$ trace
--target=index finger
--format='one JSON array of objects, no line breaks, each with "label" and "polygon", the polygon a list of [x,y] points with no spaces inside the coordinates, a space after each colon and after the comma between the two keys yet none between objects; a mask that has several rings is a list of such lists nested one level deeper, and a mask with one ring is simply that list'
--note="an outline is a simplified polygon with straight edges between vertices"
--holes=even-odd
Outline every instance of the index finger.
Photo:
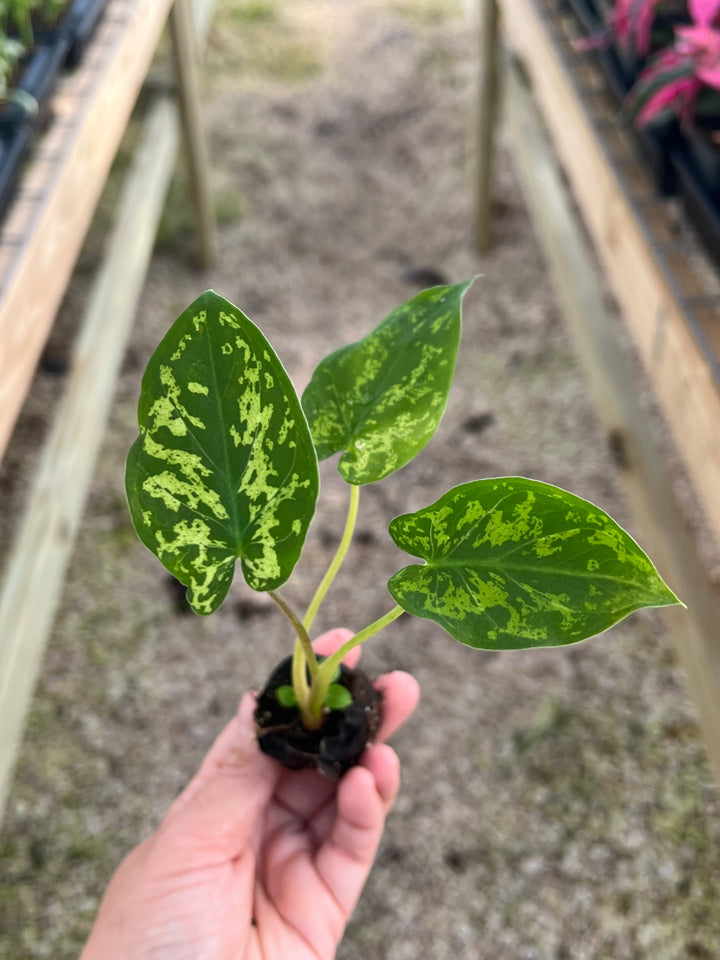
[{"label": "index finger", "polygon": [[403,671],[394,671],[378,677],[373,686],[381,693],[383,698],[382,719],[376,738],[377,742],[385,741],[408,719],[418,704],[420,693],[419,685],[413,676]]},{"label": "index finger", "polygon": [[[326,657],[331,655],[350,639],[354,636],[353,632],[345,628],[335,628],[323,634],[313,642],[313,648],[316,653]],[[347,666],[352,668],[356,667],[360,656],[360,648],[356,647],[344,658],[343,663]]]}]

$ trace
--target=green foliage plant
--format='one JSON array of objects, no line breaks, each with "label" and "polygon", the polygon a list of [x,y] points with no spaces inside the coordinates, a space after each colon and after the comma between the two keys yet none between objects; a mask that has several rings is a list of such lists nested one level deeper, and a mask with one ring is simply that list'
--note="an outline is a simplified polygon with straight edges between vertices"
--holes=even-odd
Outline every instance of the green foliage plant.
[{"label": "green foliage plant", "polygon": [[17,31],[24,47],[29,50],[34,44],[34,33],[32,23],[32,13],[38,5],[38,0],[3,0],[0,4],[0,20],[4,27],[4,32],[10,32]]},{"label": "green foliage plant", "polygon": [[10,37],[0,32],[0,101],[6,101],[11,93],[9,83],[16,71],[25,49],[20,41]]},{"label": "green foliage plant", "polygon": [[[337,681],[341,661],[354,648],[407,612],[436,622],[455,639],[474,648],[501,650],[571,644],[599,633],[637,609],[679,603],[636,542],[600,508],[558,487],[522,477],[479,478],[452,488],[430,505],[391,520],[390,537],[415,560],[393,575],[387,586],[395,605],[323,661],[314,655],[310,636],[313,622],[352,542],[362,486],[380,481],[410,462],[432,437],[443,415],[453,377],[461,330],[461,303],[471,282],[426,289],[391,313],[369,335],[330,354],[317,367],[300,401],[282,364],[262,333],[237,307],[210,290],[202,294],[174,323],[149,361],[143,380],[138,411],[140,432],[127,457],[126,484],[131,516],[140,539],[187,589],[187,600],[196,614],[208,614],[219,608],[230,586],[238,560],[248,587],[269,593],[296,633],[291,683],[276,691],[282,707],[296,707],[307,730],[320,730],[328,711],[345,709],[349,693]],[[337,551],[302,618],[279,593],[300,556],[319,493],[318,461],[339,453],[338,470],[349,487],[348,519]]]},{"label": "green foliage plant", "polygon": [[31,50],[35,43],[35,34],[33,22],[46,27],[53,27],[67,8],[71,0],[0,0],[0,39],[9,37],[19,37],[25,50]]},{"label": "green foliage plant", "polygon": [[15,100],[29,113],[37,112],[37,104],[31,96],[22,90],[13,91],[9,86],[23,57],[31,52],[35,44],[34,20],[46,27],[53,27],[71,0],[0,0],[0,101]]}]

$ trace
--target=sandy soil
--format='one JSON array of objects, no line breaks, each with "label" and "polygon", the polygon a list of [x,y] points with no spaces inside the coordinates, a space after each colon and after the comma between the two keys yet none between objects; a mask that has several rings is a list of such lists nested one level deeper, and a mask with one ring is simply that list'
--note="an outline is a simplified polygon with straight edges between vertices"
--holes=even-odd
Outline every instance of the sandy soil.
[{"label": "sandy soil", "polygon": [[[204,276],[193,270],[183,190],[175,187],[121,379],[74,558],[30,717],[0,845],[0,959],[76,958],[108,878],[121,855],[154,827],[250,685],[258,685],[291,644],[284,624],[263,598],[236,584],[220,613],[203,620],[179,612],[163,569],[133,536],[123,496],[123,459],[136,433],[135,406],[144,362],[174,317],[204,288],[213,287],[243,308],[267,333],[300,389],[324,353],[363,334],[418,288],[409,270],[429,267],[454,280],[483,273],[466,300],[464,339],[455,387],[440,431],[417,460],[391,479],[363,491],[358,544],[317,624],[359,627],[389,608],[384,579],[399,567],[385,530],[390,517],[430,502],[451,484],[482,476],[519,473],[564,486],[599,503],[631,528],[603,433],[599,429],[555,302],[507,155],[498,162],[497,246],[481,259],[472,247],[470,156],[476,42],[462,6],[439,0],[222,0],[206,58],[206,112],[221,230],[218,264]],[[686,689],[657,613],[637,614],[607,635],[567,650],[492,655],[456,645],[430,623],[403,619],[368,644],[363,663],[371,673],[397,667],[413,670],[424,689],[421,709],[394,743],[404,763],[404,785],[368,887],[338,955],[340,960],[428,958],[439,960],[667,960],[720,957],[720,811]],[[61,378],[40,370],[0,479],[0,543],[8,539]],[[287,596],[301,606],[324,569],[344,520],[345,492],[332,463],[324,463],[322,505]],[[102,240],[103,214],[88,244],[50,347],[63,356]]]}]

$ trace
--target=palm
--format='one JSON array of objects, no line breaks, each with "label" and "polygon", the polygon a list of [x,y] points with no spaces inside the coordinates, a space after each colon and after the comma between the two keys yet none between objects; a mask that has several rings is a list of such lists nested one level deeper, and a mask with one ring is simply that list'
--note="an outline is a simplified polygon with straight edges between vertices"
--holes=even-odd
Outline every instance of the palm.
[{"label": "palm", "polygon": [[[245,696],[238,715],[218,739],[194,780],[175,802],[158,832],[130,854],[111,882],[94,931],[80,960],[166,958],[190,960],[331,960],[369,872],[387,815],[400,784],[397,755],[382,743],[367,749],[359,766],[352,768],[337,785],[312,771],[288,772],[256,749],[252,723],[253,697]],[[408,716],[417,701],[417,684],[406,674],[388,674],[377,682],[385,700],[379,738],[388,737]],[[334,631],[336,644],[344,638],[341,631]]]},{"label": "palm", "polygon": [[[298,958],[331,958],[356,900],[355,892],[337,890],[331,873],[334,868],[331,843],[336,811],[336,786],[313,772],[283,776],[263,820],[261,850],[255,868],[253,910],[255,921],[244,957],[251,960],[275,956]],[[336,857],[348,858],[343,851],[334,851]]]},{"label": "palm", "polygon": [[[257,823],[257,829],[241,849],[231,849],[219,863],[214,848],[199,850],[177,882],[179,897],[190,902],[175,904],[171,912],[184,918],[185,931],[181,937],[203,942],[208,956],[257,960],[280,957],[296,960],[332,958],[371,865],[381,832],[377,829],[393,796],[382,797],[385,782],[394,780],[394,755],[389,748],[373,747],[366,762],[371,769],[353,771],[342,784],[343,794],[339,799],[337,785],[311,771],[279,774],[271,799]],[[223,946],[218,950],[217,934],[222,929]],[[375,793],[375,809],[366,809],[372,800]],[[338,803],[346,816],[338,818]],[[373,776],[381,792],[374,789]]]}]

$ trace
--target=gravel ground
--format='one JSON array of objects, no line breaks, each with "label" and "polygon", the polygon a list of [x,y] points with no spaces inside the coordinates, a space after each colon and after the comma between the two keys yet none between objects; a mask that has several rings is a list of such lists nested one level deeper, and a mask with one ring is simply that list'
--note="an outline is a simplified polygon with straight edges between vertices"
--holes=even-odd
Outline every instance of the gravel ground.
[{"label": "gravel ground", "polygon": [[[159,563],[139,544],[130,525],[123,493],[123,460],[134,435],[139,380],[148,356],[172,320],[202,289],[213,287],[245,310],[263,328],[301,390],[321,356],[364,333],[418,288],[413,271],[432,268],[452,280],[483,273],[465,300],[465,329],[456,382],[442,427],[422,454],[393,478],[363,490],[358,545],[322,610],[318,629],[341,624],[357,629],[390,607],[384,583],[400,560],[385,531],[390,517],[429,502],[452,484],[478,477],[518,473],[558,484],[599,503],[632,531],[614,468],[569,343],[506,153],[498,159],[496,249],[481,259],[472,248],[470,157],[477,42],[464,7],[439,0],[221,0],[206,59],[205,108],[221,232],[218,264],[203,276],[193,269],[181,170],[164,221],[29,722],[0,840],[0,960],[77,957],[108,879],[122,854],[153,829],[249,686],[257,686],[291,646],[286,628],[265,600],[237,583],[221,611],[206,620],[181,613]],[[395,738],[405,777],[373,874],[338,954],[339,960],[429,958],[433,960],[663,960],[720,958],[720,809],[682,674],[656,612],[644,612],[604,636],[569,649],[492,655],[455,644],[430,623],[404,618],[368,644],[363,659],[368,672],[407,668],[420,680],[424,697],[415,718]],[[7,542],[62,378],[40,371],[0,476],[0,542]],[[325,462],[321,506],[287,596],[302,607],[331,555],[344,519],[345,491],[332,463]],[[85,298],[108,216],[101,211],[50,343],[62,357]]]}]

